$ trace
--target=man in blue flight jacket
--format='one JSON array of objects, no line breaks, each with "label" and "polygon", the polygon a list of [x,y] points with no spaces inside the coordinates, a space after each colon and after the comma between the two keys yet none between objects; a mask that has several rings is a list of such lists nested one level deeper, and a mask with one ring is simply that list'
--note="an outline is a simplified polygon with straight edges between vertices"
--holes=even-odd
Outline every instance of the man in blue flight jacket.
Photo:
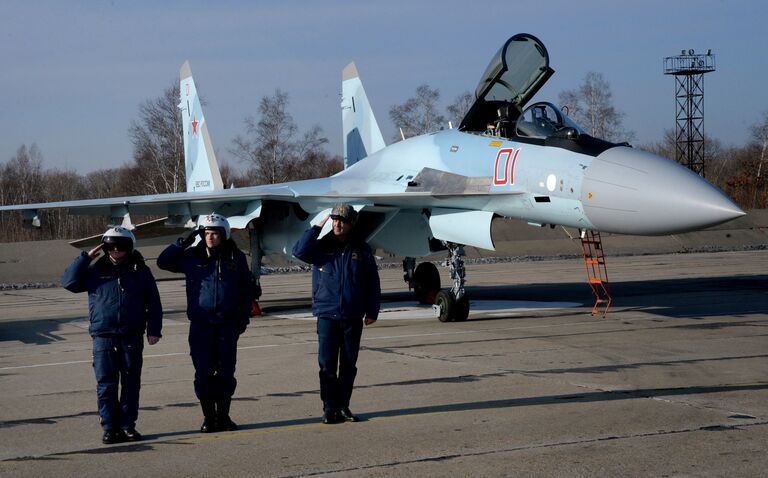
[{"label": "man in blue flight jacket", "polygon": [[[93,339],[93,365],[97,382],[98,407],[103,433],[102,442],[106,444],[140,440],[141,436],[134,427],[138,416],[140,381],[142,367],[143,337],[146,329],[148,344],[155,345],[161,337],[162,319],[162,308],[158,291],[154,278],[141,255],[135,248],[135,239],[132,233],[124,227],[114,227],[105,232],[100,245],[88,252],[84,252],[65,270],[60,285],[72,292],[88,292],[90,317],[89,332]],[[107,254],[91,263],[103,249]]]},{"label": "man in blue flight jacket", "polygon": [[[319,344],[318,357],[321,398],[323,402],[323,423],[329,424],[359,420],[348,408],[357,371],[356,366],[363,326],[373,324],[377,319],[380,307],[380,282],[376,263],[372,251],[363,239],[353,233],[358,214],[350,205],[340,204],[332,209],[331,214],[305,232],[293,248],[293,256],[312,265],[313,314],[317,317],[317,331]],[[318,240],[321,230],[330,217],[333,222],[332,232]]]},{"label": "man in blue flight jacket", "polygon": [[[229,417],[231,400],[237,385],[235,377],[237,345],[239,335],[243,333],[248,325],[253,297],[253,281],[245,256],[230,237],[230,226],[225,216],[214,213],[200,218],[197,229],[185,239],[180,237],[176,243],[170,245],[158,256],[157,265],[162,269],[186,275],[187,315],[190,321],[189,338],[190,352],[195,370],[194,388],[203,412],[204,420],[200,429],[203,433],[237,430],[237,426]],[[196,246],[191,247],[198,235],[202,238]]]}]

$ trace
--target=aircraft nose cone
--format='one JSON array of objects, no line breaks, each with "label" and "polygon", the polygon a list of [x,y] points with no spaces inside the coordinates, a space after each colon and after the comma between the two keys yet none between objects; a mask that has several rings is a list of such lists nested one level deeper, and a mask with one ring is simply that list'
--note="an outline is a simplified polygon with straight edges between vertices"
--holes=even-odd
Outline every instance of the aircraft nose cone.
[{"label": "aircraft nose cone", "polygon": [[647,152],[626,147],[615,147],[601,153],[586,169],[582,186],[582,201],[587,218],[598,230],[616,233],[642,235],[658,235],[671,234],[706,228],[745,215],[735,203],[716,187],[690,170],[670,160]]}]

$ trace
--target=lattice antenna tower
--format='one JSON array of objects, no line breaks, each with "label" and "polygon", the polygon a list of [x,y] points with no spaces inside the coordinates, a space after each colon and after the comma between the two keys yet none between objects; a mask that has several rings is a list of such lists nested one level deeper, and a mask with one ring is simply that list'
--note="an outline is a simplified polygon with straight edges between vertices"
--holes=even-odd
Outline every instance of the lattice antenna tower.
[{"label": "lattice antenna tower", "polygon": [[676,160],[703,177],[705,176],[704,110],[703,106],[704,90],[703,78],[705,73],[715,71],[715,57],[709,49],[706,54],[696,54],[693,49],[681,51],[680,55],[664,58],[664,74],[675,76],[676,86],[675,90],[676,104]]}]

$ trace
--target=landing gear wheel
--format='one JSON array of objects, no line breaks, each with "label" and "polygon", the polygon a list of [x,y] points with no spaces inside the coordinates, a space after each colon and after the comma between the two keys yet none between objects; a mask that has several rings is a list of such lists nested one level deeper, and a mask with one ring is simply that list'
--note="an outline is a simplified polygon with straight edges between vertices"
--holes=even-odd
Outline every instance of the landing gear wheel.
[{"label": "landing gear wheel", "polygon": [[469,313],[469,302],[466,294],[463,295],[461,299],[457,300],[451,291],[445,290],[440,290],[435,297],[434,305],[438,319],[442,322],[466,321]]},{"label": "landing gear wheel", "polygon": [[452,317],[453,309],[455,305],[455,300],[452,294],[448,291],[440,290],[435,298],[434,306],[439,321],[444,322],[449,322],[453,320]]},{"label": "landing gear wheel", "polygon": [[422,304],[434,304],[436,299],[436,295],[440,289],[440,276],[437,268],[432,262],[421,262],[416,268],[413,276],[414,294],[418,302]]},{"label": "landing gear wheel", "polygon": [[461,299],[455,301],[455,312],[454,321],[458,322],[462,322],[467,320],[469,312],[470,305],[469,304],[468,296],[465,292]]}]

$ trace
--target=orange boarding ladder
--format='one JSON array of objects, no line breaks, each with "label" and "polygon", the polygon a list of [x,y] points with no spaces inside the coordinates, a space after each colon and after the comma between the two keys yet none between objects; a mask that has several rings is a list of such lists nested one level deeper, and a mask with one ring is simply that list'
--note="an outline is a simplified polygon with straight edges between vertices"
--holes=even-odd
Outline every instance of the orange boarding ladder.
[{"label": "orange boarding ladder", "polygon": [[612,301],[609,285],[604,253],[601,238],[599,231],[586,230],[582,230],[580,235],[583,251],[583,255],[586,268],[588,282],[596,299],[596,301],[591,313],[593,316],[598,313],[603,305],[602,318],[606,317]]}]

